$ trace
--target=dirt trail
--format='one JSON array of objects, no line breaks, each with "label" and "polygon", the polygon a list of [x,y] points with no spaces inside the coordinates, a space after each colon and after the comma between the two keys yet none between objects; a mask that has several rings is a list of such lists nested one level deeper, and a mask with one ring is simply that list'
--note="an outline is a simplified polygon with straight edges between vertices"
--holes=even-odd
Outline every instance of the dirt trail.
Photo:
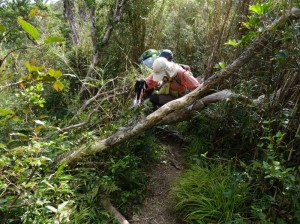
[{"label": "dirt trail", "polygon": [[168,197],[169,190],[172,184],[179,176],[182,171],[183,167],[183,159],[179,152],[178,146],[173,146],[167,145],[167,157],[163,159],[158,163],[152,166],[152,170],[150,176],[150,183],[148,187],[150,192],[150,194],[144,203],[139,214],[135,214],[129,222],[136,224],[181,224],[180,220],[176,219],[175,215],[171,211],[172,203]]}]

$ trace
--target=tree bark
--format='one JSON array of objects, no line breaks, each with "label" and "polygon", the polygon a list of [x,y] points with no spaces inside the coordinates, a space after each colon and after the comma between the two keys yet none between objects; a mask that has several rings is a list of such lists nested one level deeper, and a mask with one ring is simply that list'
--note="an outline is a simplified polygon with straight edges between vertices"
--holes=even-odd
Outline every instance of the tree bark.
[{"label": "tree bark", "polygon": [[69,23],[70,28],[72,32],[72,40],[74,45],[77,45],[79,43],[79,39],[76,22],[75,15],[75,1],[73,0],[64,0],[64,15],[67,19]]},{"label": "tree bark", "polygon": [[160,124],[170,124],[186,120],[190,118],[194,113],[196,111],[200,111],[204,109],[207,105],[220,101],[222,101],[230,97],[234,96],[236,95],[229,90],[224,90],[219,92],[206,96],[201,99],[196,101],[193,105],[191,110],[188,110],[185,108],[175,111],[166,117],[161,120]]},{"label": "tree bark", "polygon": [[[122,143],[139,135],[144,131],[166,120],[167,116],[192,104],[202,97],[225,79],[229,77],[233,74],[245,64],[257,53],[264,49],[267,44],[268,40],[278,28],[282,28],[289,21],[293,18],[300,18],[300,9],[295,10],[289,11],[284,15],[274,21],[272,25],[259,37],[250,44],[244,52],[229,65],[224,68],[220,73],[212,76],[196,89],[190,93],[178,99],[172,101],[166,104],[140,121],[135,125],[131,126],[119,131],[105,139],[99,140],[92,144],[82,146],[79,150],[71,152],[66,156],[62,156],[58,161],[59,164],[67,164],[72,165],[86,156],[91,155]],[[207,102],[214,102],[212,100],[207,99]],[[203,105],[203,98],[202,103]]]}]

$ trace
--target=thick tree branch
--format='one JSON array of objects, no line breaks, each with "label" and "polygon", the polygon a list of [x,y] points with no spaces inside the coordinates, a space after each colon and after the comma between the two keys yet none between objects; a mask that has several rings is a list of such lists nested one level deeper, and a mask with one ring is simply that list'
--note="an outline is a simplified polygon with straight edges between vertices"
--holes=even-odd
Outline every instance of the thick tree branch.
[{"label": "thick tree branch", "polygon": [[175,111],[164,118],[162,120],[159,124],[170,124],[186,120],[190,118],[194,113],[194,112],[203,110],[206,107],[210,104],[229,99],[236,98],[239,102],[241,101],[247,104],[251,104],[256,105],[263,103],[264,95],[260,96],[258,99],[252,100],[245,96],[237,94],[234,93],[229,90],[222,90],[222,91],[208,95],[199,100],[196,101],[193,105],[192,109],[190,111],[186,108],[180,109],[182,110]]},{"label": "thick tree branch", "polygon": [[126,128],[105,139],[96,141],[94,144],[87,146],[82,146],[79,150],[72,152],[67,156],[58,161],[60,163],[73,164],[84,157],[107,149],[139,135],[144,131],[161,122],[170,114],[187,106],[193,104],[196,100],[201,98],[218,84],[233,74],[245,64],[256,54],[264,49],[270,37],[277,28],[281,28],[291,19],[297,17],[299,19],[300,15],[295,16],[294,12],[290,11],[275,21],[261,36],[254,40],[240,56],[229,65],[222,70],[208,79],[205,83],[190,93],[180,98],[166,104],[148,116],[143,120],[139,121],[136,125]]}]

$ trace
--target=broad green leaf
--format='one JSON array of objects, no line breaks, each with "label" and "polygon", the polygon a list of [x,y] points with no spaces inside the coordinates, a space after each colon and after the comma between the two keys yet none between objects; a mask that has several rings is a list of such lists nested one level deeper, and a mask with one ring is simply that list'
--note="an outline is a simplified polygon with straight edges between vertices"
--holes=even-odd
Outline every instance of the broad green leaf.
[{"label": "broad green leaf", "polygon": [[47,37],[44,41],[45,44],[52,43],[60,42],[64,42],[66,40],[62,37],[58,36],[51,36]]},{"label": "broad green leaf", "polygon": [[64,208],[69,202],[70,201],[67,201],[63,202],[63,203],[58,205],[58,212],[61,212]]},{"label": "broad green leaf", "polygon": [[218,63],[221,69],[224,69],[225,67],[225,63],[224,62],[220,62]]},{"label": "broad green leaf", "polygon": [[27,138],[28,136],[25,134],[18,132],[13,132],[15,133],[10,133],[10,136],[14,136]]},{"label": "broad green leaf", "polygon": [[52,206],[48,205],[47,204],[46,208],[55,213],[57,212],[57,209]]},{"label": "broad green leaf", "polygon": [[40,74],[39,76],[39,80],[41,80],[45,82],[51,82],[51,83],[57,80],[56,79],[56,78],[53,77],[48,74]]},{"label": "broad green leaf", "polygon": [[260,14],[264,14],[262,12],[262,8],[260,4],[259,3],[255,5],[251,5],[249,8],[249,10],[254,12],[260,15]]},{"label": "broad green leaf", "polygon": [[24,120],[19,117],[14,117],[13,120],[15,122],[22,122]]},{"label": "broad green leaf", "polygon": [[39,7],[36,7],[34,8],[30,11],[29,16],[33,17],[34,15],[35,17],[36,12],[37,14],[38,8]]},{"label": "broad green leaf", "polygon": [[58,80],[54,82],[53,86],[56,91],[60,91],[63,90],[64,86],[59,80]]},{"label": "broad green leaf", "polygon": [[50,69],[49,68],[48,73],[51,77],[53,77],[57,79],[63,75],[61,71],[60,70]]},{"label": "broad green leaf", "polygon": [[12,110],[8,110],[6,109],[0,108],[0,117],[4,117],[14,115],[14,112]]},{"label": "broad green leaf", "polygon": [[43,161],[52,161],[52,159],[48,157],[42,156],[39,158]]},{"label": "broad green leaf", "polygon": [[225,67],[225,66],[224,62],[220,62],[217,64],[215,64],[214,68],[220,69],[224,69]]},{"label": "broad green leaf", "polygon": [[259,25],[261,20],[260,19],[257,15],[249,15],[248,17],[247,15],[248,21],[249,22],[242,22],[243,27],[247,27],[245,28],[250,29],[252,27],[257,27]]},{"label": "broad green leaf", "polygon": [[6,27],[2,24],[0,24],[0,31],[4,33],[6,31]]},{"label": "broad green leaf", "polygon": [[249,7],[249,10],[259,15],[262,15],[269,11],[269,10],[271,6],[271,4],[270,3],[262,4],[256,3],[258,4],[252,5]]},{"label": "broad green leaf", "polygon": [[[37,133],[44,129],[44,126],[40,125],[38,125],[38,126],[34,128],[34,131]],[[33,137],[34,140],[38,140],[39,138],[35,136],[36,137]]]},{"label": "broad green leaf", "polygon": [[22,29],[26,31],[34,40],[38,40],[37,39],[39,36],[38,30],[33,26],[29,23],[24,20],[20,17],[17,18],[18,23],[22,26]]},{"label": "broad green leaf", "polygon": [[229,40],[224,44],[227,45],[235,47],[238,47],[240,43],[240,41],[238,41],[235,39],[233,40]]},{"label": "broad green leaf", "polygon": [[64,166],[63,164],[59,166],[56,172],[55,176],[56,178],[63,172]]},{"label": "broad green leaf", "polygon": [[29,73],[30,72],[38,71],[40,69],[38,67],[31,65],[29,61],[26,61],[25,64],[26,67]]}]

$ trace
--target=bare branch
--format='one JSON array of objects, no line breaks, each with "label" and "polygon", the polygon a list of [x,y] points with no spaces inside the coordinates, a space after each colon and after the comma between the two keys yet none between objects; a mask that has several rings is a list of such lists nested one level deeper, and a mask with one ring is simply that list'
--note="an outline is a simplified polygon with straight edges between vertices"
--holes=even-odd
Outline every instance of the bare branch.
[{"label": "bare branch", "polygon": [[[85,101],[84,103],[73,118],[72,117],[71,121],[73,120],[82,113],[83,110],[85,109],[99,98],[99,97],[107,95],[114,93],[116,93],[115,96],[120,95],[121,95],[127,92],[127,91],[118,92],[123,89],[125,88],[123,87],[115,88],[109,91],[105,92],[103,92],[103,88],[107,86],[107,84],[114,82],[119,79],[123,80],[125,84],[126,80],[126,78],[123,78],[117,77],[115,78],[110,80],[105,83],[98,91],[93,97]],[[104,99],[107,99],[111,97],[108,97]],[[103,101],[104,100],[100,101],[103,102]]]},{"label": "bare branch", "polygon": [[8,88],[12,86],[21,85],[19,84],[26,82],[24,81],[19,81],[19,82],[8,84],[4,86],[0,86],[0,91],[5,90],[3,89]]},{"label": "bare branch", "polygon": [[10,51],[5,55],[3,59],[0,59],[0,67],[1,67],[3,63],[10,54],[16,51],[24,49],[27,49],[27,47],[19,47],[21,48],[17,48]]},{"label": "bare branch", "polygon": [[[82,127],[88,124],[89,124],[89,122],[91,118],[92,114],[95,114],[93,113],[98,112],[98,108],[101,106],[99,106],[91,112],[88,116],[88,119],[85,121],[78,124],[68,126],[68,127],[61,128],[59,131],[61,132],[68,131],[68,130]],[[113,95],[111,95],[101,100],[100,105],[105,101],[118,95],[122,95],[127,92],[121,92],[117,93]],[[72,120],[77,116],[81,115],[80,114],[83,110],[83,109],[73,117]]]}]

